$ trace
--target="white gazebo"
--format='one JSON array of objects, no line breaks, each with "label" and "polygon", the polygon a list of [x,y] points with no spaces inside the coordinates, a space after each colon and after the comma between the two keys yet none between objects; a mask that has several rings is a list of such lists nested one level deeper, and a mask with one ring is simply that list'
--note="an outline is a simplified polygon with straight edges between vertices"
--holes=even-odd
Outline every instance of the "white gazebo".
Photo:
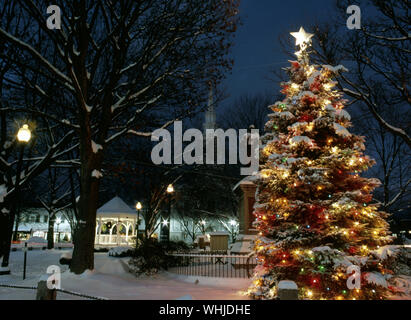
[{"label": "white gazebo", "polygon": [[136,211],[130,208],[121,198],[116,196],[97,210],[96,236],[95,241],[96,245],[112,246],[129,245],[133,243],[136,236],[137,215]]}]

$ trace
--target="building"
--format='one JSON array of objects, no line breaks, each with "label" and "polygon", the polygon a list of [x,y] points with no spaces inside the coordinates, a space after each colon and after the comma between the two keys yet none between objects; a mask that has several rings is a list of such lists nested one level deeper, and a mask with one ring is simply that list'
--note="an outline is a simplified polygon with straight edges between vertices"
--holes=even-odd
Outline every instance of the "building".
[{"label": "building", "polygon": [[[126,204],[121,198],[116,196],[102,206],[97,210],[96,233],[95,243],[96,247],[131,245],[135,243],[137,219],[138,215],[137,211]],[[43,208],[29,208],[22,212],[20,221],[18,225],[18,240],[27,240],[32,237],[38,237],[47,239],[49,216],[47,211]],[[169,225],[170,229],[170,241],[183,241],[191,245],[193,239],[186,229],[193,230],[193,222],[189,222],[184,225],[172,208]],[[60,242],[71,242],[72,238],[71,226],[69,220],[65,217],[63,213],[58,213],[54,227],[54,242]],[[204,220],[204,225],[200,226],[207,232],[202,232],[201,228],[196,228],[195,237],[196,237],[208,232],[228,231],[226,227],[218,221],[208,221]],[[145,225],[142,215],[140,215],[139,233],[144,233]],[[159,239],[160,233],[160,223],[152,236]]]},{"label": "building", "polygon": [[130,245],[134,243],[137,232],[137,225],[138,213],[127,205],[121,198],[116,196],[97,210],[97,218],[96,229],[95,246],[111,246]]},{"label": "building", "polygon": [[[49,214],[47,210],[43,208],[26,208],[20,213],[20,217],[18,225],[17,238],[19,240],[27,240],[32,237],[38,237],[42,238],[47,239],[48,230],[49,226]],[[71,232],[71,227],[69,221],[63,213],[57,213],[54,225],[54,241],[58,242],[60,238],[60,242],[71,242],[72,235]],[[13,229],[15,231],[15,224]]]}]

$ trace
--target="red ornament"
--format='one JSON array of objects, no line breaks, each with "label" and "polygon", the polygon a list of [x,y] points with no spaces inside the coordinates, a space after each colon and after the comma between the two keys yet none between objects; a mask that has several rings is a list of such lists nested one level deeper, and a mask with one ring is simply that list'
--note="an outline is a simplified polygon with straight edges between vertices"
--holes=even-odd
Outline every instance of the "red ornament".
[{"label": "red ornament", "polygon": [[291,61],[292,67],[294,70],[298,70],[300,67],[300,65],[298,61]]},{"label": "red ornament", "polygon": [[310,91],[315,92],[315,93],[320,91],[321,87],[322,86],[320,82],[316,80],[316,81],[313,82],[310,86]]},{"label": "red ornament", "polygon": [[283,86],[283,90],[281,90],[281,93],[287,95],[288,93],[288,91],[290,87],[289,85],[283,85],[282,88]]},{"label": "red ornament", "polygon": [[359,251],[358,250],[356,247],[352,246],[348,249],[348,250],[350,254],[355,254]]},{"label": "red ornament", "polygon": [[297,120],[300,122],[310,122],[314,119],[313,116],[309,115],[303,115]]},{"label": "red ornament", "polygon": [[316,97],[311,96],[307,95],[305,96],[301,99],[301,101],[302,103],[308,106],[310,106],[314,104],[315,104],[316,100]]}]

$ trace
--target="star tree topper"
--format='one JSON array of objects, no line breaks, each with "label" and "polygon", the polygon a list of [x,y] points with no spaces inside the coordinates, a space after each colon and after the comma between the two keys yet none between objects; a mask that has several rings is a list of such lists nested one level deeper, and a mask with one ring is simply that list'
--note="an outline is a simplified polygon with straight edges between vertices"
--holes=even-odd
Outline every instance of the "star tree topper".
[{"label": "star tree topper", "polygon": [[294,32],[290,33],[295,39],[296,37],[296,46],[300,46],[300,48],[301,48],[305,47],[309,42],[310,44],[311,38],[315,35],[306,32],[302,26],[299,31],[300,32]]}]

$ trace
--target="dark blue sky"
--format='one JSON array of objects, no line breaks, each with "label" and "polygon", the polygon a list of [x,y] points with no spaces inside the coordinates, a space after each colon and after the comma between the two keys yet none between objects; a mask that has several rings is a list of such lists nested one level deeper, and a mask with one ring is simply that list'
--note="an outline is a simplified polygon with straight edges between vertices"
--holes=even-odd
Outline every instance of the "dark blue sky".
[{"label": "dark blue sky", "polygon": [[263,92],[271,90],[277,93],[279,87],[274,83],[266,79],[272,69],[279,69],[288,65],[288,58],[283,52],[278,40],[280,35],[296,31],[302,26],[309,26],[317,22],[329,18],[330,12],[334,10],[334,0],[241,0],[240,13],[243,24],[237,32],[232,53],[235,63],[232,73],[223,84],[230,96],[227,100],[222,103],[223,106],[245,93],[252,93]]}]

